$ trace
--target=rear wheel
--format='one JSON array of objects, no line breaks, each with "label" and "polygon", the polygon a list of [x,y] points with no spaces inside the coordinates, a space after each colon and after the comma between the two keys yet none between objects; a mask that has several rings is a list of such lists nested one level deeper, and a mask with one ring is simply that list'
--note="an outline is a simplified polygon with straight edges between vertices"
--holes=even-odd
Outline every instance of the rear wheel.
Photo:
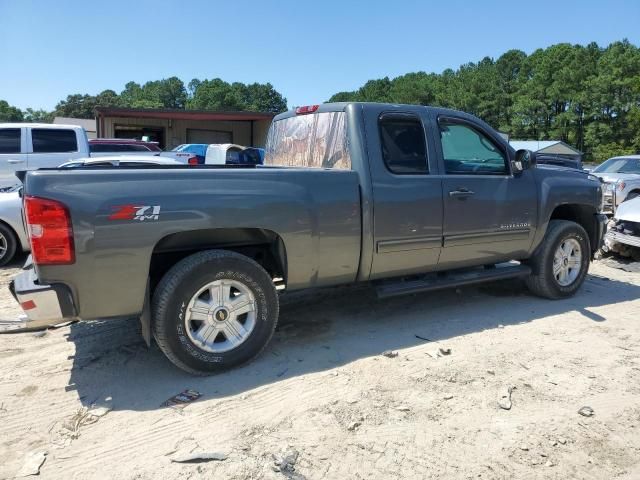
[{"label": "rear wheel", "polygon": [[17,237],[11,229],[5,225],[0,223],[0,266],[4,266],[12,260],[16,252],[18,243]]},{"label": "rear wheel", "polygon": [[590,260],[590,245],[588,237],[583,227],[574,222],[563,220],[551,220],[549,224],[544,240],[533,257],[529,260],[534,272],[527,280],[527,287],[535,294],[546,298],[555,299],[563,298],[573,295],[580,288],[587,274]]},{"label": "rear wheel", "polygon": [[212,250],[191,255],[179,262],[163,277],[154,294],[153,301],[153,334],[160,348],[175,365],[189,373],[203,375],[214,373],[242,364],[252,359],[264,349],[274,332],[278,316],[278,298],[271,277],[261,266],[248,257],[230,251]]}]

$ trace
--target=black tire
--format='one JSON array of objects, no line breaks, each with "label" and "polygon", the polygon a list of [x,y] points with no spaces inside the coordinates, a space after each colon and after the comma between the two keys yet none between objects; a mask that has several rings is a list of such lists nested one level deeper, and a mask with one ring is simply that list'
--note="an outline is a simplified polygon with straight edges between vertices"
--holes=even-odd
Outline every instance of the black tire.
[{"label": "black tire", "polygon": [[[170,361],[183,370],[195,375],[210,375],[241,365],[251,360],[261,353],[273,335],[277,322],[279,310],[278,296],[270,275],[257,263],[251,259],[238,253],[221,250],[210,250],[197,253],[185,258],[172,267],[164,276],[156,288],[152,302],[153,322],[152,326],[154,337],[160,348]],[[247,338],[240,345],[226,352],[214,353],[204,350],[190,339],[185,330],[184,317],[188,303],[198,290],[209,283],[220,279],[228,279],[240,282],[248,288],[255,298],[256,310],[255,325]]]},{"label": "black tire", "polygon": [[[591,251],[589,238],[583,227],[575,222],[563,220],[551,220],[542,243],[528,262],[531,266],[534,272],[526,281],[527,286],[533,294],[550,299],[566,298],[575,294],[582,284],[588,272]],[[560,285],[553,272],[553,264],[555,252],[564,241],[571,238],[575,239],[579,244],[582,251],[581,268],[579,273],[572,283],[566,286]]]},{"label": "black tire", "polygon": [[3,266],[10,262],[14,257],[17,249],[18,243],[17,237],[11,228],[4,224],[0,223],[0,246],[6,247],[4,249],[0,249],[0,266]]}]

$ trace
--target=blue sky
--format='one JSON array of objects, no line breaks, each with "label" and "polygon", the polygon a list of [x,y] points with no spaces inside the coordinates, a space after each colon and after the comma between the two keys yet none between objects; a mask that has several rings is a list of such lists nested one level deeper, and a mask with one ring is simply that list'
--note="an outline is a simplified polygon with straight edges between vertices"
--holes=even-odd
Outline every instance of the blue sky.
[{"label": "blue sky", "polygon": [[626,37],[636,45],[640,44],[640,1],[594,0],[572,1],[442,1],[298,1],[110,0],[86,1],[0,0],[0,98],[19,107],[52,109],[58,101],[73,93],[98,93],[107,88],[120,92],[130,79],[140,83],[176,75],[185,81],[219,77],[227,81],[270,82],[288,99],[289,106],[325,101],[334,92],[355,89],[369,79],[421,70],[437,72],[488,56],[496,57],[508,49],[517,48],[527,52],[559,42],[607,44]]}]

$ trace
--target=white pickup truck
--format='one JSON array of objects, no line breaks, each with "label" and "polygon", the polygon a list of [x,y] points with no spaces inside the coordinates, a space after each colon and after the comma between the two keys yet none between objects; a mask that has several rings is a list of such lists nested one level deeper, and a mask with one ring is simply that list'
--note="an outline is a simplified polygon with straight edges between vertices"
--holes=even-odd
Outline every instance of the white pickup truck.
[{"label": "white pickup truck", "polygon": [[67,161],[90,156],[88,140],[84,129],[79,126],[51,124],[23,123],[0,123],[0,190],[18,184],[15,172],[19,170],[32,170],[40,168],[56,167]]}]

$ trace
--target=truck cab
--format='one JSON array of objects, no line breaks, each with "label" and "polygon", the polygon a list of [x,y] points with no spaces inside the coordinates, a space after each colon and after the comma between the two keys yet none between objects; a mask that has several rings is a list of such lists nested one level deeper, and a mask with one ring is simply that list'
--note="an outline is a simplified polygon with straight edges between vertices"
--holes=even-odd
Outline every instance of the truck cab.
[{"label": "truck cab", "polygon": [[562,203],[589,205],[587,229],[595,246],[600,227],[594,216],[600,198],[598,182],[581,172],[558,169],[535,168],[534,155],[529,151],[531,163],[523,166],[516,152],[500,134],[483,121],[464,112],[424,106],[363,103],[338,103],[304,107],[276,116],[267,140],[265,165],[351,170],[358,173],[362,199],[362,240],[358,279],[367,280],[451,269],[528,258],[541,241],[554,208]]}]

